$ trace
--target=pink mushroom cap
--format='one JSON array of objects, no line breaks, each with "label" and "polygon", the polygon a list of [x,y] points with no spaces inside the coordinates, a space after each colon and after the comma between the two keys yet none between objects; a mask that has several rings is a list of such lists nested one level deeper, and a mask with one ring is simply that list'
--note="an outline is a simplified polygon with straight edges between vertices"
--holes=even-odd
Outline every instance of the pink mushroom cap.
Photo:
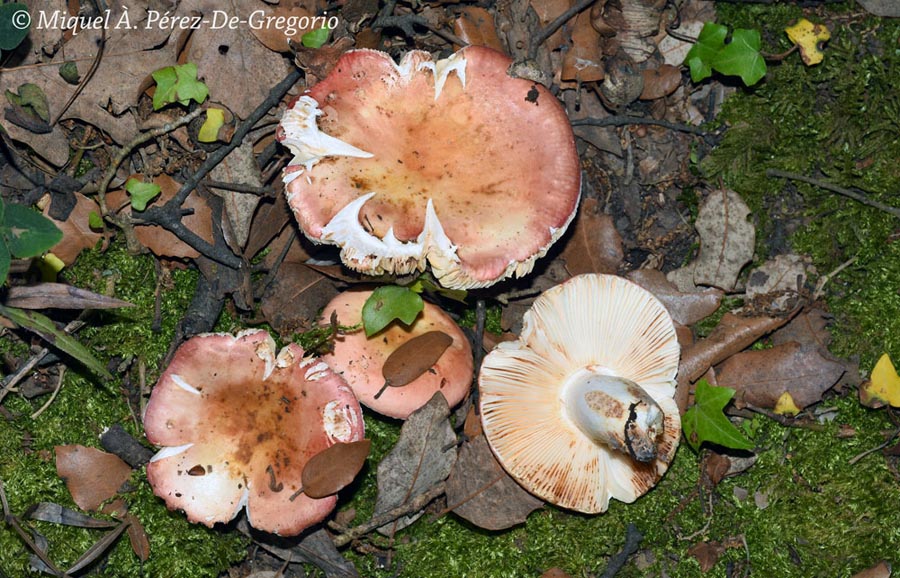
[{"label": "pink mushroom cap", "polygon": [[210,526],[231,520],[245,507],[251,526],[278,535],[295,535],[326,517],[336,504],[336,496],[313,499],[300,492],[302,469],[311,457],[338,442],[362,440],[364,431],[361,409],[351,389],[324,362],[304,357],[303,349],[292,343],[276,354],[274,341],[265,331],[251,330],[236,335],[207,334],[194,337],[182,344],[152,392],[143,421],[148,441],[162,447],[147,466],[147,477],[157,496],[163,498],[170,509],[183,509],[189,520]]},{"label": "pink mushroom cap", "polygon": [[[324,360],[345,379],[362,404],[384,415],[404,419],[428,402],[437,391],[442,392],[450,407],[457,405],[469,392],[473,377],[473,359],[471,347],[465,335],[454,321],[436,305],[426,302],[423,311],[409,327],[397,322],[368,339],[362,330],[341,336],[335,340],[333,353],[323,356]],[[400,387],[387,387],[376,400],[375,396],[386,382],[382,370],[388,357],[405,342],[430,331],[441,331],[449,335],[453,341],[433,366],[407,385]],[[332,312],[336,312],[339,323],[350,326],[361,322],[362,307],[373,291],[347,291],[334,298],[324,309],[323,319],[329,319]]]},{"label": "pink mushroom cap", "polygon": [[409,51],[397,65],[386,53],[364,49],[345,52],[329,75],[296,101],[283,117],[277,138],[295,154],[284,174],[287,198],[304,234],[314,242],[339,245],[345,265],[367,274],[406,273],[424,269],[428,263],[443,286],[462,289],[489,286],[507,277],[525,275],[564,232],[575,213],[580,193],[580,164],[571,127],[561,104],[544,86],[506,74],[512,60],[500,52],[482,46],[469,46],[445,59],[434,61],[426,51]]}]

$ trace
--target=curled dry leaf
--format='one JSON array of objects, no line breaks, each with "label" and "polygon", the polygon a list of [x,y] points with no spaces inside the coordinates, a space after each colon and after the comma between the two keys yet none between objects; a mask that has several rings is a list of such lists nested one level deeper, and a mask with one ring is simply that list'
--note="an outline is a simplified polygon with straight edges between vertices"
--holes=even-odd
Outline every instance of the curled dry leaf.
[{"label": "curled dry leaf", "polygon": [[459,456],[447,481],[446,491],[448,506],[453,512],[479,527],[490,530],[502,530],[524,522],[529,514],[543,505],[542,501],[528,493],[505,472],[492,453],[486,439],[482,434],[461,445]]},{"label": "curled dry leaf", "polygon": [[338,442],[312,457],[303,468],[302,475],[302,491],[311,498],[321,498],[334,494],[351,483],[364,464],[371,447],[371,441],[367,439],[346,443]]},{"label": "curled dry leaf", "polygon": [[714,288],[708,288],[692,292],[682,292],[660,271],[652,269],[638,269],[628,273],[626,277],[652,293],[662,302],[675,322],[685,325],[691,325],[709,316],[717,310],[724,294],[721,290]]},{"label": "curled dry leaf", "polygon": [[66,284],[50,282],[27,286],[16,286],[8,288],[4,305],[26,309],[46,309],[50,308],[69,309],[108,309],[134,306],[131,303]]},{"label": "curled dry leaf", "polygon": [[55,446],[57,474],[64,480],[75,503],[84,510],[88,511],[97,509],[101,503],[113,497],[122,485],[130,476],[132,470],[130,466],[116,456],[97,449],[78,445]]},{"label": "curled dry leaf", "polygon": [[573,276],[585,273],[615,273],[623,258],[622,239],[615,227],[612,217],[602,212],[597,199],[590,197],[584,199],[572,227],[573,231],[567,240],[561,255],[568,273]]}]

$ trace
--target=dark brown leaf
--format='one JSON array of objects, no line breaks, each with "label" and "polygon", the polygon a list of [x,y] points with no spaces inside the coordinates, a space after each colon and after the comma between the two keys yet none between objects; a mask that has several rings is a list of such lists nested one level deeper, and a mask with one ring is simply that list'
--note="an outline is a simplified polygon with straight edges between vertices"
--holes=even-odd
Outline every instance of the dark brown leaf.
[{"label": "dark brown leaf", "polygon": [[390,354],[383,365],[382,372],[388,386],[395,387],[402,387],[412,382],[435,364],[444,352],[453,343],[453,337],[441,331],[431,331],[420,335],[404,343]]},{"label": "dark brown leaf", "polygon": [[571,276],[586,273],[615,273],[623,258],[622,240],[614,225],[612,217],[601,212],[597,199],[587,197],[583,201],[575,220],[572,233],[561,254],[566,269]]},{"label": "dark brown leaf", "polygon": [[32,519],[64,525],[85,528],[107,528],[114,527],[117,523],[91,517],[75,510],[70,509],[54,503],[42,502],[27,510],[26,516]]},{"label": "dark brown leaf", "polygon": [[262,300],[261,311],[271,325],[281,334],[287,334],[311,327],[318,313],[338,292],[332,280],[303,264],[295,263],[282,263],[274,279],[265,292]]},{"label": "dark brown leaf", "polygon": [[124,519],[129,523],[127,531],[131,547],[136,556],[143,562],[148,560],[150,553],[150,542],[145,530],[138,518],[131,514],[126,514]]},{"label": "dark brown leaf", "polygon": [[351,483],[364,464],[371,448],[371,441],[367,439],[346,443],[338,442],[312,457],[302,469],[302,480],[303,492],[311,498],[321,498],[334,494]]},{"label": "dark brown leaf", "polygon": [[487,46],[496,50],[503,52],[505,48],[497,35],[494,19],[486,9],[475,6],[466,6],[461,9],[457,18],[454,22],[454,33],[461,39],[472,45],[478,45]]},{"label": "dark brown leaf", "polygon": [[717,369],[718,385],[734,388],[736,392],[735,399],[742,402],[769,409],[773,409],[781,396],[786,392],[791,396],[795,405],[801,409],[821,400],[822,394],[833,386],[845,371],[843,365],[825,358],[816,349],[806,348],[795,342],[788,342],[769,349],[742,352],[728,358]]},{"label": "dark brown leaf", "polygon": [[643,80],[643,89],[639,97],[642,100],[653,100],[667,96],[676,90],[681,85],[681,68],[666,64],[662,64],[658,68],[650,69],[646,69],[642,72]]},{"label": "dark brown leaf", "polygon": [[128,302],[61,283],[52,283],[48,282],[29,286],[20,286],[10,287],[7,293],[5,305],[27,309],[45,309],[49,308],[70,309],[107,309],[134,306]]},{"label": "dark brown leaf", "polygon": [[682,292],[660,271],[652,269],[638,269],[628,273],[627,278],[654,294],[664,305],[672,317],[674,321],[683,325],[691,325],[709,316],[717,310],[724,294],[719,288],[708,288],[695,292]]},{"label": "dark brown leaf", "polygon": [[277,190],[274,202],[262,202],[258,207],[250,227],[250,234],[245,247],[244,256],[248,259],[252,258],[273,241],[291,220],[291,216],[287,206],[286,196]]},{"label": "dark brown leaf", "polygon": [[57,473],[64,480],[76,504],[81,508],[88,511],[97,509],[102,502],[114,496],[122,485],[129,477],[132,470],[124,461],[113,455],[96,449],[78,445],[55,446]]},{"label": "dark brown leaf", "polygon": [[[75,193],[76,205],[65,220],[61,221],[52,219],[56,225],[63,233],[63,239],[50,250],[67,265],[71,265],[75,260],[82,250],[93,248],[102,237],[101,232],[92,230],[89,225],[89,219],[92,212],[99,216],[101,212],[98,205],[91,199],[80,193]],[[45,216],[49,216],[51,205],[47,205],[44,211]]]},{"label": "dark brown leaf", "polygon": [[543,505],[542,501],[528,493],[505,472],[495,458],[483,434],[472,439],[461,446],[458,459],[447,481],[446,491],[448,506],[453,512],[479,527],[491,530],[501,530],[524,522],[529,514]]},{"label": "dark brown leaf", "polygon": [[707,572],[715,566],[721,556],[725,551],[725,546],[715,540],[711,542],[701,542],[695,545],[688,550],[689,554],[698,560],[702,572]]},{"label": "dark brown leaf", "polygon": [[892,570],[891,565],[884,561],[882,561],[877,564],[853,575],[852,578],[890,578],[892,574]]}]

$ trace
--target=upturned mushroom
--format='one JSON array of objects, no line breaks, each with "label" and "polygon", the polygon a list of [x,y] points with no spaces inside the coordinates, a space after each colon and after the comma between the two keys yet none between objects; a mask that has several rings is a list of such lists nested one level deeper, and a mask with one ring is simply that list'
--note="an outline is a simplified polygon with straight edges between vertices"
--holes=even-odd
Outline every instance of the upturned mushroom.
[{"label": "upturned mushroom", "polygon": [[[457,405],[469,392],[473,375],[473,359],[471,347],[465,335],[454,321],[436,305],[426,302],[423,310],[410,326],[395,322],[369,339],[362,330],[342,335],[335,340],[333,352],[323,356],[323,360],[346,380],[362,404],[384,415],[404,419],[428,402],[438,390],[442,393],[450,407]],[[329,319],[334,312],[342,325],[354,325],[360,323],[364,304],[373,291],[356,290],[342,293],[333,299],[323,310],[323,319]],[[393,362],[395,370],[385,368]]]},{"label": "upturned mushroom", "polygon": [[524,316],[524,326],[518,340],[499,344],[484,360],[479,376],[480,402],[484,432],[499,462],[524,488],[548,502],[588,514],[606,511],[610,497],[630,503],[651,489],[668,468],[680,437],[680,415],[673,399],[679,352],[674,325],[663,305],[653,295],[631,282],[612,275],[581,275],[543,293]]},{"label": "upturned mushroom", "polygon": [[443,286],[454,288],[486,287],[508,277],[526,275],[566,229],[576,211],[580,190],[580,165],[569,120],[557,99],[543,86],[507,74],[511,59],[486,47],[470,46],[441,61],[420,50],[407,53],[397,65],[386,53],[363,49],[346,52],[326,78],[295,100],[281,121],[277,137],[295,155],[283,174],[287,198],[302,231],[311,241],[339,246],[344,264],[366,274],[404,274],[424,269],[428,263]]},{"label": "upturned mushroom", "polygon": [[292,343],[276,354],[274,341],[265,331],[251,330],[237,334],[204,334],[183,343],[153,390],[143,420],[148,441],[162,447],[147,466],[148,481],[170,509],[182,509],[190,521],[210,525],[231,520],[245,507],[249,523],[257,529],[285,536],[294,535],[325,518],[336,504],[336,495],[313,499],[302,493],[302,473],[305,465],[313,456],[339,442],[346,443],[362,439],[364,431],[361,409],[349,386],[323,362],[305,357],[302,348]]}]

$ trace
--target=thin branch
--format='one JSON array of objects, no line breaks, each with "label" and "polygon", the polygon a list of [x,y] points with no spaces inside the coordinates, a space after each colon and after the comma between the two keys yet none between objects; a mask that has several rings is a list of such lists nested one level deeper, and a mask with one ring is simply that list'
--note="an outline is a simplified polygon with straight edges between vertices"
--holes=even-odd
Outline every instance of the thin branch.
[{"label": "thin branch", "polygon": [[900,429],[896,429],[885,442],[863,452],[847,461],[849,465],[854,465],[867,456],[883,449],[892,443],[900,434]]},{"label": "thin branch", "polygon": [[333,541],[336,547],[341,547],[360,537],[373,531],[378,528],[394,521],[403,516],[420,511],[430,502],[446,492],[446,484],[442,481],[426,492],[380,515],[374,516],[368,521],[334,537]]},{"label": "thin branch", "polygon": [[101,36],[98,42],[98,51],[92,62],[91,66],[75,90],[50,124],[51,127],[55,126],[59,120],[83,91],[87,84],[91,79],[98,68],[104,52],[106,41],[106,27],[101,28]]},{"label": "thin branch", "polygon": [[795,173],[783,171],[775,169],[768,169],[765,176],[772,177],[783,178],[803,182],[845,196],[863,204],[880,210],[888,213],[896,217],[900,218],[900,208],[894,207],[874,200],[859,192],[832,184],[822,180]]},{"label": "thin branch", "polygon": [[534,60],[537,54],[538,47],[543,43],[568,21],[587,8],[594,4],[596,0],[582,0],[571,7],[539,31],[533,38],[530,45],[528,56],[530,60]]},{"label": "thin branch", "polygon": [[51,405],[57,396],[63,384],[66,367],[61,365],[57,383],[50,397],[40,408],[31,415],[31,419],[34,420]]},{"label": "thin branch", "polygon": [[619,127],[633,125],[650,125],[661,126],[668,129],[691,134],[703,137],[711,136],[711,133],[698,126],[695,126],[649,118],[619,115],[599,119],[593,118],[576,119],[571,121],[571,126]]},{"label": "thin branch", "polygon": [[[45,347],[32,356],[28,361],[21,366],[16,371],[5,378],[0,389],[0,402],[4,398],[17,383],[35,367],[51,350]],[[65,326],[64,331],[69,334],[73,333],[79,329],[85,324],[83,320],[75,319]]]}]

